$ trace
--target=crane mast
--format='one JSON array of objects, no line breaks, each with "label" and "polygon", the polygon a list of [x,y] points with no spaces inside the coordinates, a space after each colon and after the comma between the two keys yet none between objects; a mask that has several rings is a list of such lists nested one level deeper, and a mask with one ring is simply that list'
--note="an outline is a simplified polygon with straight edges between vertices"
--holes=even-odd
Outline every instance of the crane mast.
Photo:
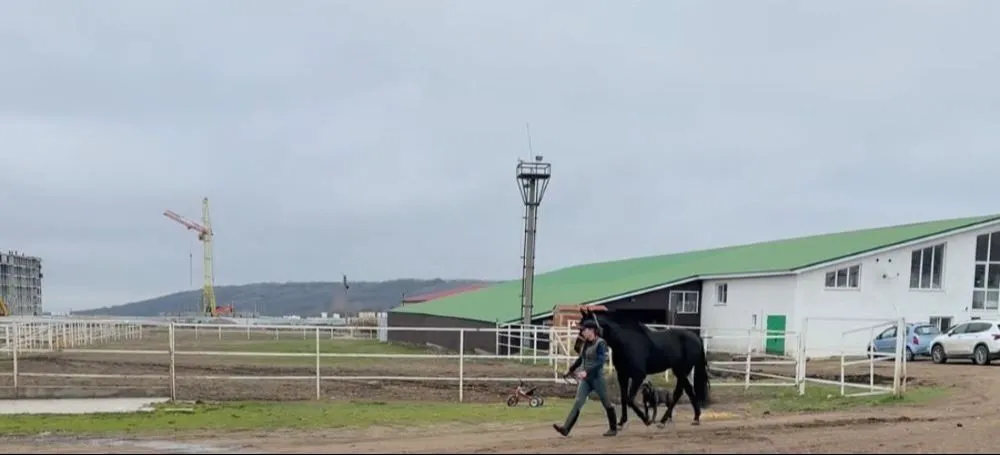
[{"label": "crane mast", "polygon": [[199,239],[203,242],[203,277],[204,281],[203,288],[203,306],[211,316],[215,316],[218,314],[214,289],[214,273],[213,250],[213,242],[214,232],[212,231],[208,198],[204,197],[202,207],[202,219],[205,232],[199,235]]},{"label": "crane mast", "polygon": [[204,278],[202,298],[202,306],[203,312],[211,316],[218,316],[218,310],[214,290],[213,239],[214,235],[211,226],[208,197],[203,199],[202,210],[202,224],[191,221],[176,213],[169,210],[163,212],[165,216],[184,226],[189,230],[195,231],[203,246],[203,272]]}]

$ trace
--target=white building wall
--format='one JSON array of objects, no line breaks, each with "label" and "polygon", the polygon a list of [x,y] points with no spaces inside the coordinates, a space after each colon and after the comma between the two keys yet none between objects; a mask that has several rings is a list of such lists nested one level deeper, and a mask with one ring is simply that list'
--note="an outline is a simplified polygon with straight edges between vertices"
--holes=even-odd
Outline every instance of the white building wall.
[{"label": "white building wall", "polygon": [[[702,327],[705,335],[711,337],[707,342],[707,349],[717,352],[745,353],[752,342],[754,351],[760,352],[764,351],[764,338],[757,335],[751,340],[749,336],[749,329],[765,329],[768,315],[785,315],[787,322],[786,330],[791,330],[793,320],[796,276],[704,280],[702,292]],[[718,285],[723,283],[727,284],[727,297],[725,303],[720,303],[718,297]],[[788,338],[785,343],[787,350],[794,350],[797,342],[794,338]]]},{"label": "white building wall", "polygon": [[[951,316],[954,322],[966,321],[975,316],[987,318],[998,317],[997,310],[970,312],[972,294],[975,250],[975,239],[977,235],[998,230],[996,226],[925,242],[857,260],[838,263],[821,269],[805,272],[798,276],[796,296],[796,327],[806,317],[810,318],[807,329],[807,356],[839,355],[842,346],[848,348],[848,353],[863,353],[872,332],[864,331],[844,336],[845,331],[876,324],[876,320],[904,317],[909,321],[927,321],[934,316]],[[943,264],[942,289],[910,289],[909,284],[912,251],[945,242],[945,251]],[[859,289],[825,289],[825,273],[855,264],[861,264]],[[836,322],[817,319],[822,317],[857,318],[869,318],[869,321]]]}]

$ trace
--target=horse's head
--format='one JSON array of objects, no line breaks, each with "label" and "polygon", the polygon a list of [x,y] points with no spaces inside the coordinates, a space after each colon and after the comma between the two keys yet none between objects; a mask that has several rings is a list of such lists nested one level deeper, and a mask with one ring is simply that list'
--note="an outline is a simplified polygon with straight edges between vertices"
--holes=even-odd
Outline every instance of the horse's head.
[{"label": "horse's head", "polygon": [[[580,306],[581,320],[592,320],[600,327],[599,335],[606,340],[613,350],[615,345],[635,344],[638,336],[647,337],[649,329],[633,318],[618,313],[603,306]],[[574,348],[578,353],[584,342],[582,336],[578,335]]]},{"label": "horse's head", "polygon": [[[585,321],[593,321],[599,328],[599,335],[605,338],[614,323],[608,318],[608,308],[601,306],[590,307],[580,306],[581,320],[581,324]],[[579,332],[573,349],[579,353],[586,341]]]}]

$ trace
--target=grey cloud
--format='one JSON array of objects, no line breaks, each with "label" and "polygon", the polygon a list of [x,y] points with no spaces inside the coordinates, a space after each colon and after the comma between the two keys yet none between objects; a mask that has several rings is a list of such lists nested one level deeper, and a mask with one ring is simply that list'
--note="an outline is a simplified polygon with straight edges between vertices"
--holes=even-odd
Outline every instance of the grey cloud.
[{"label": "grey cloud", "polygon": [[188,252],[194,237],[159,214],[169,208],[196,219],[203,195],[211,198],[216,232],[217,281],[222,284],[267,280],[336,280],[342,270],[363,279],[415,276],[506,278],[520,274],[521,208],[512,173],[517,157],[528,157],[523,122],[531,121],[534,148],[553,162],[554,176],[541,211],[538,265],[543,270],[577,263],[801,234],[998,211],[990,190],[997,165],[1000,53],[995,23],[1000,7],[990,2],[732,2],[721,4],[666,2],[472,2],[466,1],[376,2],[38,2],[5,4],[0,19],[0,159],[5,185],[0,211],[18,221],[4,224],[2,247],[24,250],[46,258],[46,304],[53,309],[111,304],[188,287]]}]

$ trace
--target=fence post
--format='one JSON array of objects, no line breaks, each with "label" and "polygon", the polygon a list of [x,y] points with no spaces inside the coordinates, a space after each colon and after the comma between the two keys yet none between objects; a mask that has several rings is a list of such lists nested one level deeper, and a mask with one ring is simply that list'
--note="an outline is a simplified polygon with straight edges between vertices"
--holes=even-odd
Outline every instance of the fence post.
[{"label": "fence post", "polygon": [[[906,393],[907,386],[907,377],[908,379],[907,368],[908,362],[905,353],[905,348],[904,353],[902,365],[901,391],[901,395]],[[905,329],[905,323],[904,325],[904,331]]]},{"label": "fence post", "polygon": [[460,329],[459,334],[460,338],[459,343],[459,401],[460,403],[464,401],[464,363],[465,341],[465,329]]},{"label": "fence post", "polygon": [[11,345],[13,366],[12,364],[13,372],[13,380],[14,396],[19,397],[19,382],[18,353],[18,347],[20,343],[20,332],[19,328],[20,324],[16,323],[13,326],[13,342]]},{"label": "fence post", "polygon": [[896,353],[896,358],[894,364],[893,391],[894,396],[901,396],[902,392],[901,381],[904,369],[903,365],[905,361],[905,337],[899,335],[907,333],[906,328],[905,318],[899,318],[897,321],[897,330],[896,345],[895,349]]},{"label": "fence post", "polygon": [[[870,392],[875,390],[875,361],[877,352],[872,348],[868,350],[869,370],[869,390]],[[873,326],[869,329],[869,333],[868,337],[869,343],[873,343],[874,337],[875,327]],[[897,335],[897,338],[905,338],[901,336]]]},{"label": "fence post", "polygon": [[533,342],[532,353],[532,365],[537,364],[538,340],[538,328],[536,325],[532,325],[532,338]]},{"label": "fence post", "polygon": [[170,390],[170,397],[171,401],[177,401],[176,384],[176,375],[175,352],[175,326],[173,322],[170,322],[168,329],[168,340],[169,362]]},{"label": "fence post", "polygon": [[799,377],[800,381],[798,386],[800,396],[805,394],[807,366],[807,346],[808,334],[807,330],[808,326],[808,318],[803,318],[800,333],[800,350],[798,362],[799,362]]},{"label": "fence post", "polygon": [[218,339],[221,340],[222,340],[223,337],[222,332],[222,327],[220,324],[218,327]]},{"label": "fence post", "polygon": [[559,371],[560,359],[555,356],[562,356],[563,342],[560,328],[554,325],[550,326],[550,339],[555,341],[550,343],[550,363],[553,368],[554,378],[559,379]]},{"label": "fence post", "polygon": [[[750,387],[753,345],[753,329],[748,330],[747,349],[745,363],[745,370],[744,387],[745,391],[748,391]],[[770,336],[770,332],[765,332],[765,346]]]},{"label": "fence post", "polygon": [[510,357],[511,355],[512,336],[511,331],[511,326],[509,323],[506,327],[506,339],[505,343],[506,347],[506,357]]},{"label": "fence post", "polygon": [[844,396],[846,392],[846,367],[845,363],[846,361],[845,342],[846,334],[842,333],[839,344],[840,348],[840,353],[839,357],[840,365],[840,396]]},{"label": "fence post", "polygon": [[316,360],[315,358],[316,366],[316,381],[315,385],[316,391],[316,399],[321,401],[321,363],[320,332],[320,328],[316,326],[315,331],[315,342]]},{"label": "fence post", "polygon": [[495,323],[495,355],[501,355],[501,350],[500,345],[501,347],[500,326],[498,319]]}]

